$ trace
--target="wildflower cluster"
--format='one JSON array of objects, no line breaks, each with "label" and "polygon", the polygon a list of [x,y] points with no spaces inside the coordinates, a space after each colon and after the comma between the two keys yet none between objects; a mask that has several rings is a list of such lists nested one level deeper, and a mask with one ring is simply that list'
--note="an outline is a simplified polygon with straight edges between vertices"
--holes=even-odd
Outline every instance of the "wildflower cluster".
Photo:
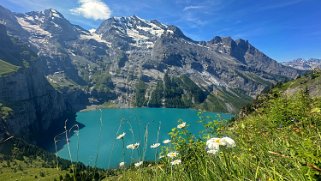
[{"label": "wildflower cluster", "polygon": [[[224,146],[228,148],[231,148],[236,146],[235,142],[232,138],[228,137],[224,137],[220,138],[214,137],[215,138],[211,138],[206,141],[206,150],[208,154],[210,154],[214,155],[218,153],[220,149],[221,146]],[[179,154],[180,155],[178,151],[171,151],[164,155],[159,155],[159,159],[163,159],[166,155],[169,159],[169,162],[172,166],[181,164],[183,162],[182,161],[179,157]],[[173,129],[179,132],[176,133],[181,133],[182,131],[185,135],[187,131],[185,128],[187,127],[187,126],[186,122],[181,122]],[[134,150],[139,148],[140,144],[141,143],[134,143],[126,146],[127,149]],[[157,142],[150,145],[151,150],[152,149],[156,149],[161,146],[161,142]],[[124,131],[123,133],[117,136],[116,139],[121,140],[123,140],[126,134]],[[133,164],[136,168],[141,166],[143,165],[143,161],[139,161]],[[168,139],[162,141],[163,144],[167,144],[171,143],[172,140]],[[173,140],[175,144],[174,146],[175,150],[179,150],[184,152],[184,151],[179,149],[179,147],[175,147],[176,143],[180,143],[181,142],[177,142],[175,139]],[[125,162],[120,162],[119,165],[120,169],[125,167]],[[180,157],[184,158],[184,153],[182,153]],[[156,154],[155,156],[155,161],[156,159]]]},{"label": "wildflower cluster", "polygon": [[206,149],[208,154],[213,154],[214,156],[217,152],[218,153],[220,145],[221,146],[226,146],[227,148],[231,148],[236,146],[236,144],[234,140],[228,137],[225,137],[221,138],[209,138],[211,139],[207,140],[206,145]]},{"label": "wildflower cluster", "polygon": [[[140,145],[141,144],[137,142],[137,143],[130,144],[126,146],[127,149],[134,150],[138,149]],[[123,140],[126,135],[126,134],[124,131],[121,135],[120,133],[116,138],[118,140]],[[162,144],[157,142],[158,143],[151,144],[150,147],[152,149],[156,149]],[[143,163],[143,161],[140,161],[134,164],[136,168],[141,166]],[[119,168],[124,168],[125,166],[125,162],[120,162],[119,164]],[[169,139],[167,139],[163,141],[163,144],[168,144],[172,141]],[[160,159],[164,156],[160,156],[159,159]],[[179,164],[177,163],[175,162],[175,164]]]}]

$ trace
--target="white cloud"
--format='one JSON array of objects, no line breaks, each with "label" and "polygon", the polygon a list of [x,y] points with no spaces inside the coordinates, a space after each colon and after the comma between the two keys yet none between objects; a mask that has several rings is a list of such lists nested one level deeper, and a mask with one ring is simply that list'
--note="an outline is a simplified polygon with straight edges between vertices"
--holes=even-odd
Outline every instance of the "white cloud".
[{"label": "white cloud", "polygon": [[184,7],[183,11],[193,10],[205,8],[205,6],[188,6]]},{"label": "white cloud", "polygon": [[297,4],[302,2],[305,0],[291,0],[293,1],[285,2],[280,1],[280,3],[278,3],[271,5],[267,5],[260,8],[258,9],[265,10],[276,9],[283,8]]},{"label": "white cloud", "polygon": [[102,20],[107,19],[110,17],[111,13],[111,11],[107,4],[106,4],[100,0],[78,0],[80,6],[76,8],[70,9],[70,11],[74,14],[80,15],[85,17],[85,18],[97,20]]}]

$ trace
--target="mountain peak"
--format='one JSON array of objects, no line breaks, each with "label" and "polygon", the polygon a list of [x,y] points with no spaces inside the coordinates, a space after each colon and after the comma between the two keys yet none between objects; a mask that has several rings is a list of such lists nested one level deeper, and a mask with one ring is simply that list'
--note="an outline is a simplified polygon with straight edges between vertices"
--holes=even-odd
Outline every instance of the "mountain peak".
[{"label": "mountain peak", "polygon": [[56,10],[54,9],[49,9],[45,10],[45,14],[47,11],[51,17],[60,18],[64,18],[62,14]]},{"label": "mountain peak", "polygon": [[[61,18],[64,19],[64,16],[59,12],[55,9],[49,8],[51,9],[46,9],[42,11],[34,12],[36,11],[30,12],[33,14],[43,15],[43,16],[53,19],[57,18]],[[26,14],[28,14],[27,12]]]},{"label": "mountain peak", "polygon": [[167,30],[167,26],[160,23],[156,21],[151,21],[143,19],[135,15],[131,16],[125,17],[113,17],[108,19],[104,21],[103,22],[97,30],[97,34],[103,35],[107,40],[109,36],[117,36],[121,38],[122,39],[131,39],[136,42],[139,41],[146,41],[150,39],[154,39],[161,36]]},{"label": "mountain peak", "polygon": [[66,19],[65,19],[63,15],[55,9],[46,9],[42,11],[34,11],[28,12],[24,14],[18,14],[16,15],[18,23],[27,31],[29,32],[32,37],[37,41],[39,41],[43,38],[67,39],[75,39],[79,36],[77,35],[87,32],[78,26],[72,24]]}]

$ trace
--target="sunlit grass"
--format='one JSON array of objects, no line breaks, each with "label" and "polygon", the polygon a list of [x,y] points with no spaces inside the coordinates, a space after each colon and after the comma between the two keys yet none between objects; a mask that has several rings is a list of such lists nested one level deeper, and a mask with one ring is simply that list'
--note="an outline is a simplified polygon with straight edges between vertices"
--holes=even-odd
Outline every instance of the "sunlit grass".
[{"label": "sunlit grass", "polygon": [[43,166],[44,161],[40,159],[41,158],[31,160],[25,157],[23,161],[19,160],[3,161],[0,162],[0,180],[9,181],[23,180],[25,181],[44,180],[42,181],[49,180],[55,180],[53,179],[59,180],[59,176],[64,176],[69,171],[62,170],[58,170],[54,168],[47,168]]},{"label": "sunlit grass", "polygon": [[[167,153],[167,157],[162,158],[157,164],[149,167],[129,168],[119,175],[117,179],[126,180],[313,180],[320,179],[321,168],[321,118],[319,101],[310,99],[302,93],[298,93],[293,97],[280,96],[269,100],[259,109],[255,112],[240,120],[230,123],[215,121],[203,123],[206,128],[202,133],[204,138],[200,138],[188,132],[185,128],[189,126],[184,122],[180,121],[170,134],[173,148],[169,148],[167,145],[163,144],[163,150]],[[207,140],[220,145],[219,150],[211,149],[206,149],[206,142]],[[287,115],[278,115],[281,113],[285,113]],[[207,139],[214,136],[218,138]]]}]

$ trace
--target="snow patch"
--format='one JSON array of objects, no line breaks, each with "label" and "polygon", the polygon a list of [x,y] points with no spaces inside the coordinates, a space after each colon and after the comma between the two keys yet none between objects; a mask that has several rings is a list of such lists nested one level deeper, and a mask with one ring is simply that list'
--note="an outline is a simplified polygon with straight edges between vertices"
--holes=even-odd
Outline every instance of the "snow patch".
[{"label": "snow patch", "polygon": [[209,49],[211,47],[206,46],[196,43],[194,43],[189,41],[185,41],[183,42],[191,45],[192,45],[201,47]]},{"label": "snow patch", "polygon": [[171,30],[167,30],[166,32],[170,34],[174,34],[175,33]]},{"label": "snow patch", "polygon": [[89,29],[88,31],[92,34],[96,32],[96,29]]},{"label": "snow patch", "polygon": [[56,10],[52,9],[51,10],[51,16],[58,18],[63,18],[61,16]]},{"label": "snow patch", "polygon": [[27,16],[24,18],[30,21],[34,21],[35,20],[33,16]]},{"label": "snow patch", "polygon": [[[166,31],[163,28],[158,25],[155,24],[145,20],[141,20],[143,21],[151,27],[147,27],[137,26],[137,28],[146,32],[150,32],[149,33],[158,37],[159,37]],[[165,27],[166,27],[166,25],[162,25]]]},{"label": "snow patch", "polygon": [[33,33],[33,34],[41,36],[45,36],[52,37],[51,33],[47,31],[46,31],[40,27],[40,25],[31,24],[23,18],[19,18],[17,17],[18,22],[23,28],[29,32]]},{"label": "snow patch", "polygon": [[54,26],[57,28],[61,27],[57,24],[53,22]]},{"label": "snow patch", "polygon": [[80,39],[87,40],[93,39],[94,40],[101,43],[105,43],[109,48],[111,45],[111,43],[106,41],[107,40],[102,39],[101,35],[99,35],[95,33],[90,33],[92,34],[84,34],[80,35]]},{"label": "snow patch", "polygon": [[155,26],[149,27],[147,27],[137,26],[138,29],[148,32],[151,34],[156,36],[159,37],[165,32],[165,30],[160,28],[161,27],[159,27],[151,23],[151,25],[153,25]]},{"label": "snow patch", "polygon": [[139,32],[137,30],[127,29],[127,34],[130,38],[131,37],[136,41],[142,40],[146,40],[149,39],[149,38],[143,35],[139,34]]}]

